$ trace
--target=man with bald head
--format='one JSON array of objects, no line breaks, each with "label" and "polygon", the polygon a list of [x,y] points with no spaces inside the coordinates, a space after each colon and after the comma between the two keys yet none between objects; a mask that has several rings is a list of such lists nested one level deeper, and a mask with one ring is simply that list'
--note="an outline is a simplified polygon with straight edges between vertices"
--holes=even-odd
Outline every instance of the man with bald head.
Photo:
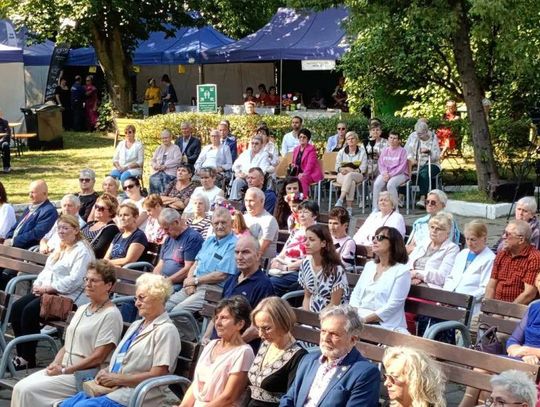
[{"label": "man with bald head", "polygon": [[3,172],[8,174],[11,170],[10,165],[10,145],[11,129],[7,120],[4,119],[2,110],[0,108],[0,147],[2,156],[3,166]]},{"label": "man with bald head", "polygon": [[[7,234],[7,238],[3,244],[7,246],[11,246],[24,249],[40,244],[40,241],[54,225],[58,217],[57,211],[55,207],[48,199],[48,191],[47,184],[42,179],[31,182],[29,194],[30,201],[29,205],[17,222]],[[4,270],[0,276],[0,290],[3,290],[8,281],[17,274],[11,270]]]},{"label": "man with bald head", "polygon": [[18,221],[8,233],[4,245],[27,249],[33,246],[38,245],[40,241],[53,226],[58,217],[57,211],[54,205],[48,199],[48,187],[44,180],[36,180],[31,183],[29,193],[30,203]]}]

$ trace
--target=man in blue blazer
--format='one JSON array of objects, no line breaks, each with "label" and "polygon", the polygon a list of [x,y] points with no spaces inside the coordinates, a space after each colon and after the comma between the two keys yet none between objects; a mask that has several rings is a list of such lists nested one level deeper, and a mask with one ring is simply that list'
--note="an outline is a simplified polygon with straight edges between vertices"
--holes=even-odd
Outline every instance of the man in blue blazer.
[{"label": "man in blue blazer", "polygon": [[180,149],[182,154],[182,163],[190,166],[193,173],[194,171],[194,165],[201,152],[201,143],[200,139],[192,135],[192,127],[191,123],[187,122],[183,122],[181,125],[182,136],[176,140],[176,143]]},{"label": "man in blue blazer", "polygon": [[378,407],[380,384],[380,373],[376,366],[365,359],[355,347],[362,324],[355,309],[347,304],[325,309],[320,316],[321,323],[320,346],[320,351],[306,355],[300,363],[294,381],[288,391],[281,399],[280,407],[304,406],[309,407]]},{"label": "man in blue blazer", "polygon": [[57,211],[54,205],[48,200],[48,187],[44,180],[38,180],[31,182],[29,196],[31,202],[18,221],[7,234],[7,238],[3,245],[6,245],[26,249],[39,244],[44,235],[52,228],[58,217]]}]

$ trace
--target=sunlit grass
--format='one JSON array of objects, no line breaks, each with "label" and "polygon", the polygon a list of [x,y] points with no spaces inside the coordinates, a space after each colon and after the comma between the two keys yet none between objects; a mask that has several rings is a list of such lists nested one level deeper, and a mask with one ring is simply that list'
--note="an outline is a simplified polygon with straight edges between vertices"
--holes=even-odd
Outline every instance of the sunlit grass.
[{"label": "sunlit grass", "polygon": [[0,180],[4,185],[11,203],[26,203],[29,183],[33,180],[44,179],[49,187],[49,195],[51,199],[59,199],[67,193],[78,191],[78,176],[80,169],[88,167],[93,169],[97,176],[96,188],[100,190],[101,179],[112,169],[113,143],[114,139],[97,133],[85,133],[65,132],[64,136],[64,149],[60,150],[34,151],[24,151],[22,157],[17,157],[12,150],[12,172],[8,174],[0,174]]}]

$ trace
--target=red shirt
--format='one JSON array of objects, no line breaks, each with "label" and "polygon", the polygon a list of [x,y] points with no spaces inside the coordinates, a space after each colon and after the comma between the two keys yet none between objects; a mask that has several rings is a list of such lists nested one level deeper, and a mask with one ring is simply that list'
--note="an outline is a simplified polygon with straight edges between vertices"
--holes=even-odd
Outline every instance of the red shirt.
[{"label": "red shirt", "polygon": [[524,290],[525,284],[534,285],[535,280],[537,275],[540,270],[540,251],[528,245],[517,255],[513,256],[506,250],[503,250],[497,254],[494,263],[491,278],[498,280],[496,286],[494,299],[509,302],[513,302]]}]

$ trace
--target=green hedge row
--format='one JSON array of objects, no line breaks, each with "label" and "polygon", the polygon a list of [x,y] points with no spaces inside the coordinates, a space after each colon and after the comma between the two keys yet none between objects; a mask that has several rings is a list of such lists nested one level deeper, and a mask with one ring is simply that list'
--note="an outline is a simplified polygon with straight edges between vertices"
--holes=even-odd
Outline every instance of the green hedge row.
[{"label": "green hedge row", "polygon": [[[290,131],[290,125],[291,117],[270,115],[266,116],[244,116],[234,115],[224,116],[217,114],[189,113],[174,113],[170,114],[153,116],[143,121],[135,121],[138,137],[145,145],[147,154],[151,154],[160,143],[159,135],[162,128],[168,128],[175,134],[180,134],[180,126],[183,121],[189,121],[193,124],[195,132],[203,140],[203,145],[209,142],[208,134],[211,129],[216,128],[219,122],[225,118],[231,122],[231,131],[243,142],[247,142],[248,138],[255,130],[259,122],[264,121],[272,131],[279,145],[284,134]],[[347,123],[349,129],[357,132],[361,138],[368,135],[368,119],[362,116],[348,115],[342,119],[336,118],[306,119],[302,125],[312,131],[312,140],[317,147],[322,152],[329,136],[335,134],[337,123],[343,121]],[[400,133],[404,141],[413,130],[416,119],[390,116],[380,116],[383,126],[383,133],[394,130]],[[465,122],[461,120],[450,122],[444,122],[438,119],[428,119],[431,128],[437,128],[443,125],[451,128],[458,138],[458,142],[461,142]]]}]

